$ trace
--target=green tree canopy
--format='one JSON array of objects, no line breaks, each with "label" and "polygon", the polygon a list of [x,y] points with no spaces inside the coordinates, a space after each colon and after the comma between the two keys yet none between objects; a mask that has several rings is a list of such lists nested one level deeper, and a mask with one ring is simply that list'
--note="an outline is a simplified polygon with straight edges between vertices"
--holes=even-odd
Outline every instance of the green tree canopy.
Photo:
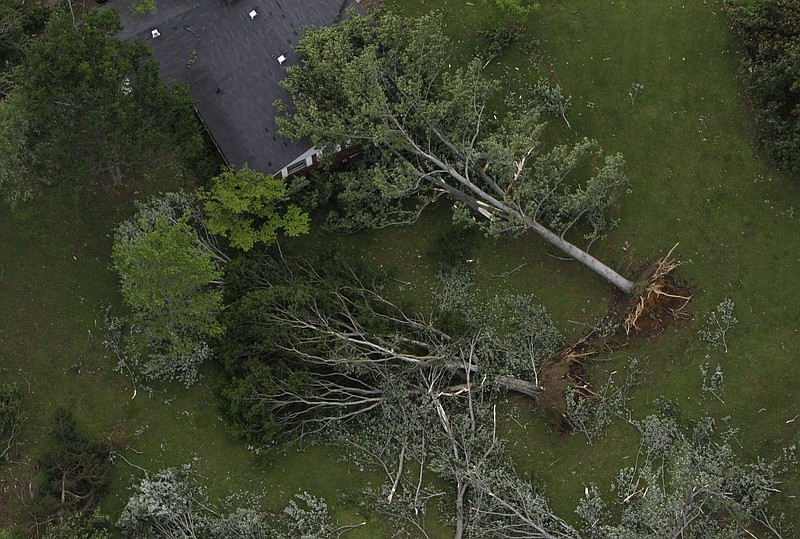
[{"label": "green tree canopy", "polygon": [[[293,108],[278,120],[283,134],[296,138],[309,136],[317,147],[330,149],[351,144],[361,145],[373,165],[348,171],[339,203],[355,217],[349,220],[363,222],[364,207],[382,212],[371,219],[373,227],[415,218],[419,211],[403,204],[411,197],[422,206],[444,193],[455,201],[457,210],[479,220],[489,232],[532,231],[628,293],[634,284],[565,239],[566,233],[580,225],[589,241],[597,238],[608,224],[606,215],[614,200],[614,189],[625,182],[622,155],[604,156],[596,143],[586,140],[545,151],[540,137],[543,130],[535,100],[518,96],[508,102],[504,113],[491,110],[489,103],[498,101],[500,84],[484,76],[478,59],[459,69],[453,68],[448,43],[436,18],[407,19],[394,16],[366,17],[354,15],[340,25],[314,29],[306,33],[298,48],[303,65],[290,67],[283,85],[293,95]],[[362,204],[366,197],[383,201],[377,204]]]},{"label": "green tree canopy", "polygon": [[227,259],[213,243],[213,239],[201,234],[202,224],[199,220],[193,198],[182,193],[172,193],[140,205],[139,210],[133,218],[120,224],[115,235],[112,257],[114,268],[120,276],[123,299],[132,310],[131,322],[142,330],[151,358],[147,367],[149,376],[171,379],[175,378],[187,384],[195,380],[198,366],[210,353],[206,340],[221,335],[223,328],[216,318],[222,307],[222,265]]},{"label": "green tree canopy", "polygon": [[50,10],[42,4],[35,2],[31,3],[24,0],[6,0],[0,4],[0,98],[7,96],[13,85],[10,75],[12,69],[22,61],[28,41],[35,35],[40,33],[46,23]]},{"label": "green tree canopy", "polygon": [[100,501],[107,487],[110,464],[107,448],[101,443],[91,438],[78,424],[72,412],[63,408],[57,408],[51,421],[45,450],[37,460],[39,487],[34,502],[34,514],[46,522],[54,515],[60,512],[65,515],[73,513],[91,511]]},{"label": "green tree canopy", "polygon": [[210,232],[228,238],[232,247],[247,251],[257,243],[271,245],[276,241],[280,230],[289,236],[296,236],[307,233],[309,229],[309,216],[297,206],[285,203],[286,183],[283,179],[257,172],[244,165],[238,172],[232,167],[225,168],[222,173],[212,179],[210,187],[200,195],[205,202],[205,222]]},{"label": "green tree canopy", "polygon": [[746,52],[740,72],[755,106],[754,113],[761,143],[775,163],[796,173],[800,172],[800,8],[796,0],[726,0],[725,5],[735,29],[744,42]]},{"label": "green tree canopy", "polygon": [[[6,178],[2,186],[6,196],[26,187],[24,177],[30,177],[32,186],[59,184],[93,186],[99,178],[113,185],[122,184],[125,177],[140,178],[146,175],[163,173],[180,167],[181,159],[194,157],[202,148],[201,127],[192,109],[192,102],[184,86],[167,86],[161,79],[157,63],[148,60],[151,50],[139,41],[123,41],[116,37],[122,26],[114,10],[92,11],[75,20],[67,9],[54,8],[52,15],[42,34],[32,41],[27,48],[24,61],[14,72],[14,121],[0,121],[0,140],[18,140],[25,145],[25,169],[21,175],[15,170],[16,183]],[[19,159],[10,164],[18,168]],[[10,165],[3,160],[2,169]],[[6,111],[0,118],[10,116]]]}]

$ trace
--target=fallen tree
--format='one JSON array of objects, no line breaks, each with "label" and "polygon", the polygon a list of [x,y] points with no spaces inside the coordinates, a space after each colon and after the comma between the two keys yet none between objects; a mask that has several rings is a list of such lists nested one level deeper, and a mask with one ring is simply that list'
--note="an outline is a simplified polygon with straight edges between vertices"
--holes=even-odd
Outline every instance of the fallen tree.
[{"label": "fallen tree", "polygon": [[316,267],[304,260],[267,257],[257,257],[248,267],[244,276],[241,267],[233,269],[233,287],[248,283],[240,299],[228,308],[228,335],[222,341],[221,356],[234,374],[242,376],[234,384],[249,390],[243,401],[282,428],[306,433],[324,430],[330,424],[352,419],[407,396],[430,391],[419,386],[420,379],[436,371],[437,387],[444,392],[462,391],[471,379],[481,378],[485,384],[537,399],[540,389],[536,373],[540,364],[562,341],[543,310],[513,296],[517,324],[496,330],[475,318],[478,311],[489,309],[486,304],[466,314],[452,313],[435,312],[430,317],[410,313],[387,298],[383,289],[385,282],[379,275],[364,279],[339,260]]},{"label": "fallen tree", "polygon": [[[340,25],[308,31],[297,48],[303,65],[290,67],[283,85],[293,96],[292,105],[283,104],[284,115],[279,121],[282,134],[294,138],[310,137],[317,147],[328,149],[354,144],[362,145],[372,165],[337,175],[343,191],[338,198],[349,226],[378,226],[415,220],[420,208],[444,194],[453,200],[457,214],[469,212],[490,233],[531,231],[598,274],[628,295],[635,284],[566,239],[567,233],[580,224],[590,245],[608,226],[607,213],[614,202],[614,190],[625,182],[622,155],[604,156],[596,142],[585,139],[571,146],[563,145],[544,151],[541,137],[543,130],[535,97],[508,100],[503,116],[491,110],[489,103],[498,99],[498,83],[483,76],[479,59],[458,70],[452,67],[447,41],[436,18],[405,19],[389,15],[367,17],[353,16]],[[417,208],[402,206],[412,195]]]}]

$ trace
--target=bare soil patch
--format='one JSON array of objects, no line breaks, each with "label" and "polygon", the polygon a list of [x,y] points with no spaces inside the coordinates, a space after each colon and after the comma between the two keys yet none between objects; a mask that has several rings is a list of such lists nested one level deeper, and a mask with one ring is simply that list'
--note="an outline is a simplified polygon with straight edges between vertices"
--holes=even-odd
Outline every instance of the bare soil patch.
[{"label": "bare soil patch", "polygon": [[616,293],[612,300],[603,330],[596,328],[589,330],[574,342],[549,358],[543,364],[540,376],[543,388],[539,401],[539,406],[549,420],[565,431],[570,430],[570,420],[566,413],[566,395],[571,389],[575,398],[594,398],[595,394],[587,376],[587,364],[593,357],[622,348],[632,339],[643,338],[654,340],[671,325],[686,325],[692,316],[685,310],[692,297],[689,287],[677,279],[673,272],[680,265],[670,258],[672,250],[663,259],[640,269],[637,281],[642,283],[639,292],[631,297]]}]

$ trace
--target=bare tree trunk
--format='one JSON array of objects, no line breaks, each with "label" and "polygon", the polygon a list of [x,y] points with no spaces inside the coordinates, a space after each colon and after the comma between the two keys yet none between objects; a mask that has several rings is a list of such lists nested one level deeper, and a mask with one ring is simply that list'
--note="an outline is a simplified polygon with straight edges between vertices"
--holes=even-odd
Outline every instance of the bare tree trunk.
[{"label": "bare tree trunk", "polygon": [[403,443],[398,461],[398,467],[392,487],[387,499],[391,503],[399,485],[403,473],[407,444]]},{"label": "bare tree trunk", "polygon": [[628,295],[632,293],[634,288],[634,283],[621,275],[583,250],[572,244],[550,230],[531,217],[524,214],[517,208],[511,206],[477,187],[466,177],[438,158],[415,147],[415,153],[446,172],[460,187],[454,186],[440,178],[432,177],[426,179],[437,187],[445,191],[451,196],[487,218],[492,218],[492,214],[496,212],[500,216],[512,214],[519,218],[528,228],[549,243],[596,273]]},{"label": "bare tree trunk", "polygon": [[467,488],[467,482],[463,480],[460,480],[457,488],[456,507],[456,524],[455,528],[454,539],[462,539],[464,532],[464,499]]},{"label": "bare tree trunk", "polygon": [[611,268],[595,258],[591,255],[562,238],[531,218],[525,218],[526,223],[530,229],[549,243],[587,267],[615,286],[626,294],[630,295],[633,291],[635,284],[621,275]]},{"label": "bare tree trunk", "polygon": [[113,186],[118,187],[123,184],[123,174],[120,165],[115,163],[110,166],[109,169]]},{"label": "bare tree trunk", "polygon": [[525,380],[508,376],[499,376],[495,379],[498,385],[507,391],[511,391],[525,395],[538,402],[539,395],[541,391],[541,388],[538,384]]},{"label": "bare tree trunk", "polygon": [[561,109],[563,110],[560,110],[561,115],[566,124],[569,130],[570,128],[571,130],[571,125],[566,116],[566,109]]}]

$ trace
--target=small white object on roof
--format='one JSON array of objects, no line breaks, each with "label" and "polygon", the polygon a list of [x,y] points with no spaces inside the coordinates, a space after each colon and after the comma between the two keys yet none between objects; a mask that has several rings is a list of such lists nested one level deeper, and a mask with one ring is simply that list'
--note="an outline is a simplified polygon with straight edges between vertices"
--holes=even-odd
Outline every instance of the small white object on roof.
[{"label": "small white object on roof", "polygon": [[151,34],[152,38],[156,38],[160,36],[161,35],[158,29],[153,29],[151,32]]},{"label": "small white object on roof", "polygon": [[249,17],[250,15],[251,20],[255,18],[257,15],[257,11],[254,9],[249,12]]},{"label": "small white object on roof", "polygon": [[282,64],[286,61],[286,57],[284,55],[280,55],[278,58],[278,62],[281,64]]}]

